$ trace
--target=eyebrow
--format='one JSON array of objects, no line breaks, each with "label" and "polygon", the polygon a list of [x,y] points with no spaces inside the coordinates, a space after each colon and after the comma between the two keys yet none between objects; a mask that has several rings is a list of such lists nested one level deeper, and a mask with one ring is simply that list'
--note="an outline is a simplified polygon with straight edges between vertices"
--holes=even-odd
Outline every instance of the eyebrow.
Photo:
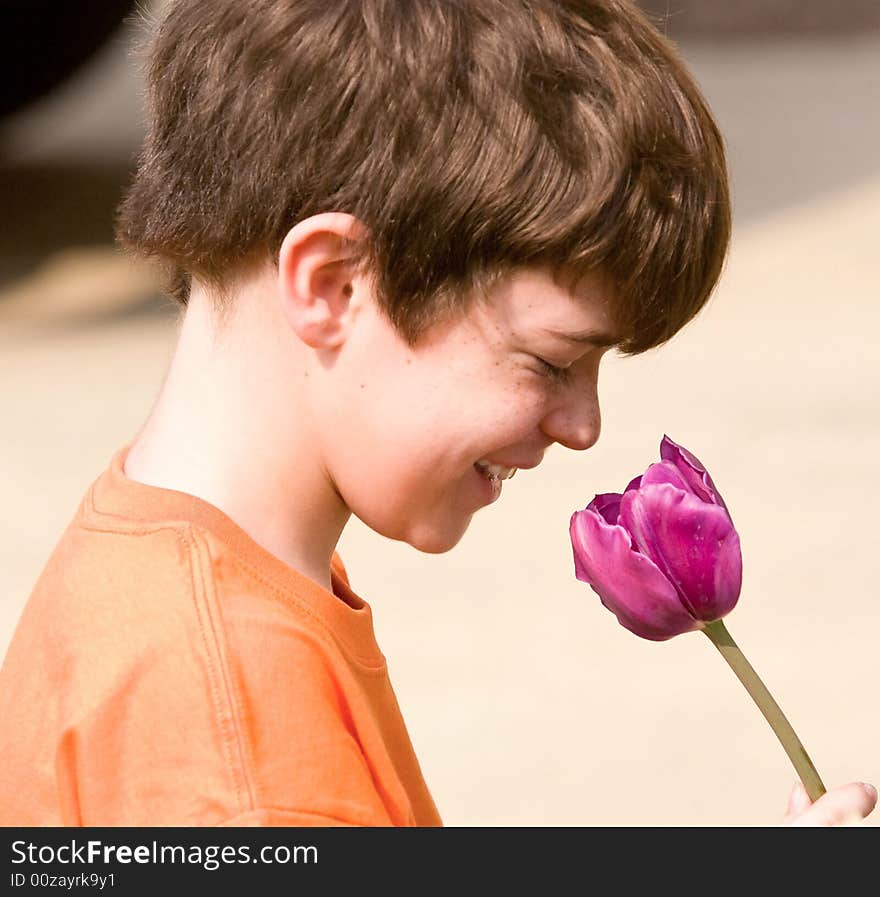
[{"label": "eyebrow", "polygon": [[565,340],[573,344],[581,345],[587,343],[602,347],[611,347],[617,345],[620,341],[620,337],[602,332],[589,330],[572,333],[563,332],[548,328],[544,328],[543,333],[548,335]]}]

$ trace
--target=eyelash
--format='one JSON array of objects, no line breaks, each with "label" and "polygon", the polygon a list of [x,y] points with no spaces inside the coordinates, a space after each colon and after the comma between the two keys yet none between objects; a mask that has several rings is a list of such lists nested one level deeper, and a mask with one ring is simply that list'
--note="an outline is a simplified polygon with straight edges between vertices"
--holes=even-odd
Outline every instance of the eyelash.
[{"label": "eyelash", "polygon": [[542,358],[535,356],[542,366],[544,376],[556,383],[563,384],[568,382],[571,376],[571,372],[570,368],[559,367],[551,364]]}]

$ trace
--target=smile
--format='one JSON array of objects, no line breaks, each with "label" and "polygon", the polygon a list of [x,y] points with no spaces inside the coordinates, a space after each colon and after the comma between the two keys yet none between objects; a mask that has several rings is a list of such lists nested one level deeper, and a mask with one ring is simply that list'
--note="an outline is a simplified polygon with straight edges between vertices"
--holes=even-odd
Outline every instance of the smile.
[{"label": "smile", "polygon": [[502,480],[511,479],[516,472],[517,468],[508,468],[495,465],[485,464],[479,461],[474,463],[474,467],[483,474],[490,480]]}]

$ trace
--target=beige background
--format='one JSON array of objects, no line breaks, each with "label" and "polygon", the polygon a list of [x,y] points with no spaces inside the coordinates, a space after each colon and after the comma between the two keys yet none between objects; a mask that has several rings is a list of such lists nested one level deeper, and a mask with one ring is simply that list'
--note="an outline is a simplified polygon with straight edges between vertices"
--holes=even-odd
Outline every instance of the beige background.
[{"label": "beige background", "polygon": [[[880,785],[880,666],[875,639],[880,616],[873,564],[880,553],[878,380],[880,184],[878,105],[880,37],[686,44],[684,48],[728,137],[736,203],[735,241],[721,285],[705,312],[668,346],[638,359],[609,358],[601,382],[604,436],[589,454],[552,447],[540,469],[520,472],[497,503],[479,513],[461,544],[447,555],[430,556],[377,536],[354,519],[339,545],[355,589],[372,604],[377,634],[428,783],[447,825],[774,825],[780,820],[795,775],[765,721],[707,639],[698,632],[658,645],[629,635],[574,576],[567,520],[597,492],[617,490],[655,459],[663,432],[692,449],[709,467],[742,535],[744,592],[727,625],[792,721],[828,786],[860,778]],[[128,158],[140,135],[138,89],[123,34],[76,82],[0,131],[6,157],[4,201],[20,203],[0,242],[0,402],[4,434],[0,444],[0,654],[4,651],[29,590],[87,486],[140,426],[160,384],[175,341],[173,309],[156,295],[149,274],[117,258],[76,219],[77,209],[41,195],[22,199],[21,172],[72,170],[86,177]],[[65,236],[41,242],[39,228],[14,224],[51,219],[57,208]]]}]

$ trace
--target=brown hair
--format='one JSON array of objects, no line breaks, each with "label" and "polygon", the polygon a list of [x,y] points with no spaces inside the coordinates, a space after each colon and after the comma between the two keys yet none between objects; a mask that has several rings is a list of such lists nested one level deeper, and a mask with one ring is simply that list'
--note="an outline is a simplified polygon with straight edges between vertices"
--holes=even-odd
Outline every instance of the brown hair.
[{"label": "brown hair", "polygon": [[596,269],[611,277],[622,354],[636,354],[668,340],[701,309],[719,277],[730,238],[730,205],[723,142],[705,102],[671,42],[629,0],[172,0],[152,42],[148,72],[150,128],[132,187],[120,208],[117,234],[123,245],[166,262],[177,273],[171,292],[185,306],[190,275],[216,287],[221,312],[224,283],[253,258],[275,258],[285,235],[298,220],[323,211],[346,211],[366,225],[366,239],[351,246],[354,264],[373,275],[380,307],[411,347],[435,323],[459,315],[499,277],[522,265],[547,265],[572,282]]}]

